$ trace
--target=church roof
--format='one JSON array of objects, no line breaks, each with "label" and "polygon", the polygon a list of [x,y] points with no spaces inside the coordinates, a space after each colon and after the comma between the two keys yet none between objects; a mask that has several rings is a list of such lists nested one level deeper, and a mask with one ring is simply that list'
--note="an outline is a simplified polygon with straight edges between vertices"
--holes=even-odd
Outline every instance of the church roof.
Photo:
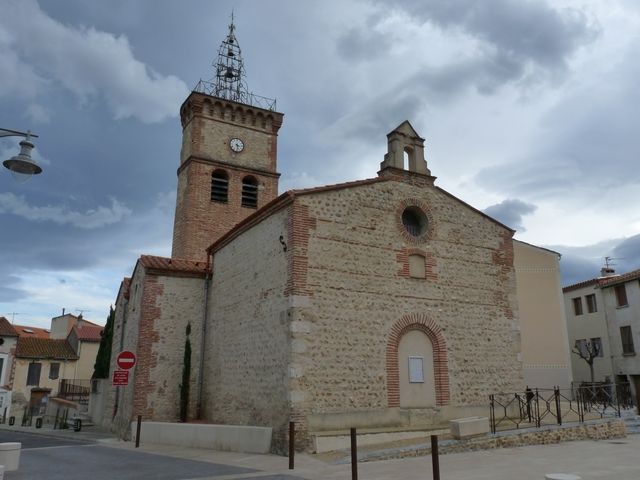
[{"label": "church roof", "polygon": [[19,358],[29,358],[78,360],[78,358],[72,347],[66,339],[57,340],[59,339],[19,337],[17,343],[15,356]]},{"label": "church roof", "polygon": [[139,260],[139,261],[149,273],[176,274],[193,274],[205,276],[208,266],[206,262],[174,258],[163,257],[147,255],[142,255]]},{"label": "church roof", "polygon": [[18,333],[13,327],[9,321],[4,317],[0,315],[0,336],[7,336],[18,337]]}]

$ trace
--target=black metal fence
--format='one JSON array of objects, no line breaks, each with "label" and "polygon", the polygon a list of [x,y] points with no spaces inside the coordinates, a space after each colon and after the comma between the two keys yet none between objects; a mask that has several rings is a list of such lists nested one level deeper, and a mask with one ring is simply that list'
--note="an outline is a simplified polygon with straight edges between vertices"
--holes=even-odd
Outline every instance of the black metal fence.
[{"label": "black metal fence", "polygon": [[61,379],[59,386],[58,397],[79,403],[79,404],[87,406],[89,403],[90,394],[92,390],[92,380],[83,380]]},{"label": "black metal fence", "polygon": [[526,388],[524,392],[494,394],[490,395],[490,422],[492,434],[502,430],[515,428],[538,427],[555,424],[560,425],[567,422],[583,422],[591,419],[607,417],[620,417],[622,410],[634,406],[629,383],[608,383],[584,384],[574,385],[569,389],[561,389],[557,387],[550,389],[536,389]]}]

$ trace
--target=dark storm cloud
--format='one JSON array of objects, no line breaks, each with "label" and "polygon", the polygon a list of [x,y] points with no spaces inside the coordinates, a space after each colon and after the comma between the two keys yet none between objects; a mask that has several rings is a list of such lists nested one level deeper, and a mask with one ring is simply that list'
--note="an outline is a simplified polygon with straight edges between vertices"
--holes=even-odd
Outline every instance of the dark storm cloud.
[{"label": "dark storm cloud", "polygon": [[502,223],[520,232],[524,232],[523,219],[524,216],[532,213],[538,208],[535,205],[527,203],[517,199],[507,199],[502,202],[488,207],[483,212],[496,219]]},{"label": "dark storm cloud", "polygon": [[545,245],[549,248],[562,254],[560,265],[563,285],[568,285],[600,276],[600,270],[607,262],[606,258],[609,257],[609,263],[620,274],[640,268],[640,234],[625,238],[616,238],[585,246]]},{"label": "dark storm cloud", "polygon": [[640,150],[640,124],[637,120],[637,107],[640,103],[640,84],[636,81],[640,74],[640,66],[635,60],[640,52],[640,42],[635,42],[624,55],[626,60],[610,66],[599,74],[599,87],[588,86],[577,90],[569,97],[561,101],[544,116],[537,141],[526,155],[509,163],[487,168],[479,172],[475,179],[481,186],[510,195],[522,195],[524,191],[533,198],[552,194],[581,195],[585,198],[598,198],[607,193],[619,190],[622,186],[640,181],[640,171],[637,167],[637,154]]},{"label": "dark storm cloud", "polygon": [[[27,293],[19,287],[19,277],[1,271],[0,276],[0,302],[8,302],[21,299],[26,297]],[[7,314],[9,312],[0,312],[0,316]]]},{"label": "dark storm cloud", "polygon": [[[492,95],[507,84],[525,85],[545,80],[559,81],[566,72],[567,62],[579,47],[593,40],[599,32],[580,11],[565,9],[555,9],[545,2],[524,2],[520,0],[496,0],[489,2],[478,2],[473,0],[416,1],[395,2],[390,7],[406,12],[418,23],[430,23],[442,29],[455,29],[467,35],[471,41],[479,42],[473,55],[463,55],[437,67],[425,64],[409,77],[401,78],[393,88],[341,122],[340,126],[346,138],[354,135],[368,138],[369,133],[384,131],[388,126],[390,116],[396,119],[414,118],[416,113],[429,107],[449,102],[471,89],[482,95]],[[385,56],[393,41],[409,41],[396,33],[383,35],[374,30],[377,14],[360,27],[354,27],[337,40],[337,50],[346,60],[370,60],[372,55]],[[376,2],[386,8],[387,2]]]},{"label": "dark storm cloud", "polygon": [[571,285],[577,283],[597,277],[600,275],[600,269],[602,265],[594,261],[578,256],[570,254],[563,254],[560,261],[561,281],[563,286]]},{"label": "dark storm cloud", "polygon": [[370,15],[366,18],[365,25],[360,27],[353,27],[338,37],[336,45],[338,54],[349,61],[368,61],[376,59],[388,53],[395,40],[392,36],[376,31],[376,25],[384,19],[384,15],[380,13]]},{"label": "dark storm cloud", "polygon": [[515,62],[533,62],[547,69],[555,70],[564,68],[567,60],[578,47],[590,41],[597,35],[598,31],[580,11],[573,9],[555,9],[548,3],[543,1],[503,0],[478,1],[474,0],[440,0],[427,2],[420,0],[402,0],[393,4],[404,9],[413,17],[446,29],[458,29],[482,41],[511,58]]},{"label": "dark storm cloud", "polygon": [[640,268],[640,234],[628,238],[616,245],[612,252],[612,257],[617,265],[616,270],[622,273]]}]

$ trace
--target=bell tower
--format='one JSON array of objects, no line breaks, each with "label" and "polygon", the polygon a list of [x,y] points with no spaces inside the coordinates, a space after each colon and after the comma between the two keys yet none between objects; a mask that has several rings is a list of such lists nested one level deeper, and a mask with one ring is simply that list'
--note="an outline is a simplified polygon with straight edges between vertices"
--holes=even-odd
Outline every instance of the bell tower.
[{"label": "bell tower", "polygon": [[183,133],[181,150],[173,236],[172,257],[206,261],[206,249],[238,223],[278,196],[277,151],[277,135],[284,116],[275,110],[275,100],[258,96],[248,91],[245,80],[245,71],[232,17],[228,32],[219,49],[214,78],[210,81],[201,80],[182,105],[180,111]]}]

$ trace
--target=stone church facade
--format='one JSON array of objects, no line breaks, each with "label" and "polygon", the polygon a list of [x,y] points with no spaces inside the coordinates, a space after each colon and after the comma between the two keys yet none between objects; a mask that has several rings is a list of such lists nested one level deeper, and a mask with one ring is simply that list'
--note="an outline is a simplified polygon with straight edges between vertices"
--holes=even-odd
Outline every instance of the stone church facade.
[{"label": "stone church facade", "polygon": [[[376,178],[288,192],[278,196],[277,135],[284,118],[280,113],[193,91],[180,109],[183,131],[171,258],[141,255],[130,278],[124,279],[117,297],[112,359],[122,350],[136,351],[138,360],[127,387],[110,387],[100,421],[127,436],[130,423],[138,414],[147,420],[174,422],[179,418],[180,386],[187,326],[192,350],[188,419],[203,422],[273,427],[273,451],[283,451],[289,420],[297,421],[299,448],[309,448],[315,432],[361,427],[435,427],[451,418],[486,413],[489,394],[522,390],[525,384],[516,269],[514,263],[514,231],[438,187],[425,161],[424,141],[406,120],[388,135],[388,149]],[[566,353],[559,345],[558,378],[566,376]],[[552,319],[550,328],[562,332],[564,317],[558,303],[558,321]],[[544,251],[551,260],[550,275],[557,279],[557,254]],[[537,359],[529,366],[545,370],[544,359]]]}]

